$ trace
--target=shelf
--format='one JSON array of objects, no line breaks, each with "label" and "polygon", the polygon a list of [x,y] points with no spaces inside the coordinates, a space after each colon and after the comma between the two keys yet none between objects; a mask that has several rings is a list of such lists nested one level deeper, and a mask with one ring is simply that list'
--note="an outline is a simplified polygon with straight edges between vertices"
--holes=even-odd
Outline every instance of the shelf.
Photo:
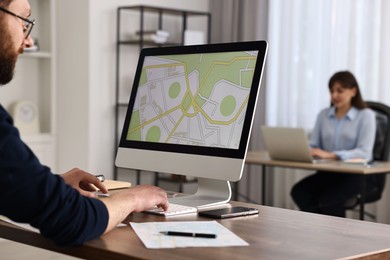
[{"label": "shelf", "polygon": [[158,176],[158,181],[176,182],[189,183],[196,183],[198,182],[197,178],[190,178],[187,176],[178,175],[174,174],[171,174],[171,176]]},{"label": "shelf", "polygon": [[54,140],[54,136],[52,134],[48,133],[40,133],[36,134],[29,134],[21,135],[22,140],[28,143],[35,142],[51,142]]},{"label": "shelf", "polygon": [[56,0],[29,0],[32,12],[31,18],[36,20],[36,25],[31,32],[31,38],[39,40],[39,47],[27,49],[20,56],[15,68],[16,72],[13,79],[10,83],[11,87],[2,92],[2,103],[7,109],[12,110],[12,106],[17,102],[23,100],[27,100],[32,102],[37,106],[39,118],[39,124],[41,132],[36,134],[29,134],[21,132],[21,138],[36,155],[43,164],[48,166],[55,171],[56,167],[56,124],[55,120],[56,110],[56,85],[57,81],[56,74],[56,53],[55,49],[56,37]]},{"label": "shelf", "polygon": [[[199,23],[194,23],[194,20],[202,19],[206,19],[205,24],[201,23],[200,30],[206,33],[205,42],[210,43],[211,15],[209,12],[202,12],[150,6],[137,5],[135,6],[128,6],[118,7],[117,12],[116,71],[116,94],[115,117],[115,135],[114,139],[115,149],[117,149],[118,140],[120,139],[119,133],[121,132],[119,128],[120,123],[123,123],[123,112],[122,108],[127,108],[129,103],[121,101],[130,93],[121,96],[121,91],[125,93],[125,88],[132,86],[130,82],[134,77],[128,69],[130,67],[135,67],[134,60],[135,62],[137,53],[133,49],[123,48],[126,46],[136,47],[140,50],[146,46],[153,47],[176,46],[182,46],[185,42],[185,33],[188,28],[199,29]],[[174,38],[165,38],[170,41],[162,43],[155,43],[151,37],[147,38],[145,32],[149,33],[158,31],[159,30],[165,31]],[[176,181],[180,183],[188,183],[188,181],[179,176],[160,177],[157,173],[156,181],[160,180],[169,181]],[[117,179],[117,168],[114,166],[114,179]],[[137,185],[140,179],[138,171],[137,180]],[[191,17],[196,17],[189,21]],[[139,24],[136,25],[138,18]]]},{"label": "shelf", "polygon": [[55,155],[55,136],[50,133],[40,133],[36,134],[29,134],[21,135],[21,138],[29,147],[39,159],[42,164],[48,166],[53,170],[55,170],[56,160]]},{"label": "shelf", "polygon": [[193,11],[187,10],[181,10],[177,9],[167,8],[148,6],[138,5],[140,6],[126,6],[120,7],[117,9],[122,10],[135,10],[142,11],[150,13],[161,13],[173,15],[180,15],[185,14],[191,16],[199,16],[210,15],[210,13],[206,12]]},{"label": "shelf", "polygon": [[48,59],[52,57],[51,53],[49,52],[38,51],[36,52],[25,52],[19,57],[26,58],[45,58],[43,59],[47,58]]},{"label": "shelf", "polygon": [[[145,46],[156,46],[160,47],[167,46],[179,46],[182,44],[175,42],[157,43],[149,41],[143,41],[142,45],[143,44]],[[118,42],[119,45],[140,45],[140,40],[123,40]]]}]

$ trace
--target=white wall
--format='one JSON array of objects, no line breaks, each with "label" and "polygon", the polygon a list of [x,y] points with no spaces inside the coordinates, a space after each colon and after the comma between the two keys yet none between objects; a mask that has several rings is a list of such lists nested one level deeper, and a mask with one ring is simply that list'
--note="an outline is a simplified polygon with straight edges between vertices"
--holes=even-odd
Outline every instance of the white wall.
[{"label": "white wall", "polygon": [[85,156],[89,151],[88,143],[89,127],[88,121],[89,113],[87,109],[89,101],[89,79],[88,70],[89,64],[88,51],[89,47],[88,26],[88,1],[68,0],[62,0],[57,2],[57,73],[57,116],[56,120],[57,128],[57,168],[60,173],[73,167],[87,168],[88,162]]},{"label": "white wall", "polygon": [[121,0],[110,1],[106,0],[58,0],[57,40],[58,46],[58,76],[57,119],[58,144],[57,154],[58,168],[61,173],[73,167],[79,167],[96,174],[103,174],[112,178],[115,152],[114,141],[115,61],[116,35],[116,11],[118,6],[137,5],[148,5],[179,9],[202,11],[209,11],[209,0],[167,0],[163,1],[151,0],[147,1]]}]

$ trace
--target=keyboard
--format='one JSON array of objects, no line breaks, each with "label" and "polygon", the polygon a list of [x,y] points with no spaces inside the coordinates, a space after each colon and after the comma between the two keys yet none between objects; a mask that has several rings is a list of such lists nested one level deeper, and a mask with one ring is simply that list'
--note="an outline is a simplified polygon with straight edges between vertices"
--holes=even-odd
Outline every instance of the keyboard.
[{"label": "keyboard", "polygon": [[180,215],[184,214],[195,213],[197,212],[197,208],[195,207],[187,206],[183,205],[175,204],[170,203],[169,209],[166,211],[163,210],[163,209],[156,207],[154,207],[150,209],[145,211],[146,213],[157,214],[155,215],[171,216]]}]

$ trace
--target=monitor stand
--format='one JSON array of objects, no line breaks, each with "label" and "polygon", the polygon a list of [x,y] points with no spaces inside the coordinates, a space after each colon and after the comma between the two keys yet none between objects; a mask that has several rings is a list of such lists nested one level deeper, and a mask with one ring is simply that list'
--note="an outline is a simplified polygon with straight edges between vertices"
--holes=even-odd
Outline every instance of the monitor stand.
[{"label": "monitor stand", "polygon": [[191,206],[199,208],[203,208],[212,206],[226,203],[230,201],[232,192],[229,181],[212,179],[202,178],[198,178],[198,188],[196,193],[192,195],[188,195],[171,198],[169,199],[170,203],[174,203],[175,204]]}]

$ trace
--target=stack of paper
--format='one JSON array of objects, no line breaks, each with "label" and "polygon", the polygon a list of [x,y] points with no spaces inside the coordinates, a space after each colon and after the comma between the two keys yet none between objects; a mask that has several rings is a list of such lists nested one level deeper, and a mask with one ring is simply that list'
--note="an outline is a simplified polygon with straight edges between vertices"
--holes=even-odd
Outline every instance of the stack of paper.
[{"label": "stack of paper", "polygon": [[369,161],[365,159],[361,158],[351,158],[353,159],[349,159],[343,160],[343,163],[358,164],[362,164],[364,165],[368,163]]},{"label": "stack of paper", "polygon": [[[162,30],[157,30],[155,31],[146,31],[142,33],[144,42],[145,41],[153,41],[154,43],[161,44],[166,43],[170,35],[169,32]],[[136,32],[136,34],[132,36],[132,39],[135,40],[140,40],[140,36],[141,32]]]}]

